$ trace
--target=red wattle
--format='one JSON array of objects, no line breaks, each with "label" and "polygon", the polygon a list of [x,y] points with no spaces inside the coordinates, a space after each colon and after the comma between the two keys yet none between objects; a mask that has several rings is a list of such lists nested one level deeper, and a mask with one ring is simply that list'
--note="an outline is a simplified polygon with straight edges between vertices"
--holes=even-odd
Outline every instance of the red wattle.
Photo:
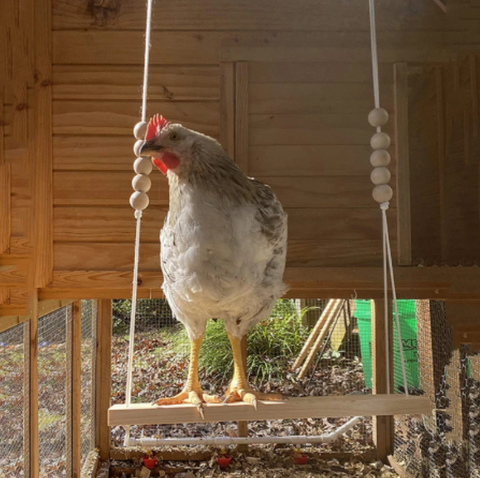
[{"label": "red wattle", "polygon": [[167,174],[168,170],[167,166],[159,159],[155,158],[154,160],[153,158],[153,164],[165,175]]},{"label": "red wattle", "polygon": [[172,153],[167,152],[163,154],[162,153],[161,161],[165,164],[168,169],[173,170],[177,168],[180,164],[180,160],[179,159],[176,155]]}]

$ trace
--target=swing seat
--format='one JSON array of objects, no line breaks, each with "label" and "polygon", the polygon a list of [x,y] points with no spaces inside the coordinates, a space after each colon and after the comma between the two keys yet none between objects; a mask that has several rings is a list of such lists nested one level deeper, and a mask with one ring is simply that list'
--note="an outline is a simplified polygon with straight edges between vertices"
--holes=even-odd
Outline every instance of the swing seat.
[{"label": "swing seat", "polygon": [[433,405],[427,397],[419,396],[408,396],[392,394],[379,394],[377,395],[358,395],[291,398],[287,400],[278,402],[266,401],[259,401],[257,411],[253,406],[240,402],[229,404],[204,404],[204,410],[205,420],[203,420],[195,406],[190,404],[162,406],[154,406],[150,404],[114,405],[108,411],[108,426],[158,425],[163,424],[220,422],[231,421],[252,421],[282,419],[331,418],[359,416],[384,416],[409,414],[430,414],[433,410]]}]

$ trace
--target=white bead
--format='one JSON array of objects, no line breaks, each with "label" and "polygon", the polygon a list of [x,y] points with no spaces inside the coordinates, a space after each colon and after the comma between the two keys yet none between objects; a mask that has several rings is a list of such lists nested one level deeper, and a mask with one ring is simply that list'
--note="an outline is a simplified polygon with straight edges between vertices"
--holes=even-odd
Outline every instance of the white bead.
[{"label": "white bead", "polygon": [[135,156],[140,157],[141,157],[140,153],[140,149],[144,142],[144,140],[137,140],[134,145],[133,149]]},{"label": "white bead", "polygon": [[138,174],[133,178],[132,183],[132,188],[136,191],[146,193],[150,190],[151,186],[151,182],[150,178],[146,175],[140,174]]},{"label": "white bead", "polygon": [[369,123],[374,127],[379,127],[383,126],[387,123],[389,119],[389,115],[387,111],[383,108],[375,108],[369,113],[368,118]]},{"label": "white bead", "polygon": [[133,168],[136,173],[139,174],[149,175],[152,171],[153,167],[152,161],[150,158],[144,157],[138,157],[135,161],[133,165]]},{"label": "white bead", "polygon": [[374,167],[388,166],[390,164],[391,158],[391,157],[388,151],[382,149],[374,151],[371,155],[370,160],[371,165]]},{"label": "white bead", "polygon": [[377,185],[373,190],[372,195],[375,201],[379,203],[382,203],[390,201],[393,195],[393,191],[391,187],[387,184],[383,184],[381,185]]},{"label": "white bead", "polygon": [[376,150],[383,149],[388,149],[391,143],[391,142],[390,138],[388,134],[383,132],[379,132],[381,133],[375,133],[372,137],[370,142],[372,149]]},{"label": "white bead", "polygon": [[134,192],[130,197],[130,206],[136,210],[143,210],[147,208],[149,204],[149,198],[147,194],[142,192]]},{"label": "white bead", "polygon": [[373,184],[377,185],[388,184],[391,178],[391,174],[388,168],[384,167],[377,167],[371,172],[371,176],[370,177]]},{"label": "white bead", "polygon": [[135,138],[139,140],[143,140],[144,139],[148,124],[147,122],[140,122],[135,125],[133,132]]}]

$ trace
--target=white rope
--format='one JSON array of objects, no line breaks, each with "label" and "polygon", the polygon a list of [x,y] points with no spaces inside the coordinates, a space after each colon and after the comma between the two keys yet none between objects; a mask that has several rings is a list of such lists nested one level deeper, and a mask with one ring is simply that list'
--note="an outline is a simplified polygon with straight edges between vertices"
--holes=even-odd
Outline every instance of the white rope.
[{"label": "white rope", "polygon": [[[390,393],[390,343],[389,334],[390,326],[388,300],[388,274],[390,278],[397,330],[397,334],[405,393],[408,397],[408,385],[405,367],[403,345],[401,335],[396,291],[394,277],[393,264],[389,236],[387,216],[387,211],[390,203],[386,202],[379,205],[382,211],[383,263],[384,273],[385,341],[386,359],[387,393]],[[375,11],[375,0],[369,0],[370,31],[373,84],[375,108],[380,108],[380,95],[379,74]],[[381,127],[379,125],[376,132],[382,132]]]},{"label": "white rope", "polygon": [[[138,282],[139,256],[142,210],[135,210],[136,226],[134,264],[132,290],[132,297],[129,336],[128,360],[126,390],[125,403],[128,408],[131,404],[132,385],[134,350],[134,345]],[[141,120],[146,123],[148,85],[150,45],[152,10],[153,0],[147,0],[147,8],[145,38],[144,73],[142,95]],[[130,426],[126,427],[125,443],[128,443],[130,439]]]},{"label": "white rope", "polygon": [[144,123],[146,121],[147,105],[147,91],[148,87],[149,65],[150,42],[151,32],[151,28],[152,10],[153,0],[147,0],[147,15],[146,19],[145,40],[144,68],[144,74],[142,94],[142,103],[141,118]]}]

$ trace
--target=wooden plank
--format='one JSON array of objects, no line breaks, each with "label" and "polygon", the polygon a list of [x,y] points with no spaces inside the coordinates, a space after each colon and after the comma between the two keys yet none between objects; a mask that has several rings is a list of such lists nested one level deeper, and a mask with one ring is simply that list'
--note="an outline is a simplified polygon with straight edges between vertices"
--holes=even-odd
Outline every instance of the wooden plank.
[{"label": "wooden plank", "polygon": [[[391,326],[388,326],[388,341],[386,340],[385,305],[385,300],[374,300],[372,304],[372,380],[373,394],[388,394],[392,392],[393,360],[391,337]],[[379,413],[373,420],[373,438],[376,449],[378,459],[385,463],[388,463],[388,457],[393,451],[394,425],[393,420],[393,416]],[[387,366],[387,350],[388,352],[388,369]],[[389,370],[389,375],[387,378],[387,370]]]},{"label": "wooden plank", "polygon": [[[334,83],[301,83],[297,84],[279,83],[251,84],[249,88],[249,109],[251,114],[303,114],[307,113],[314,114],[320,112],[324,114],[356,114],[363,115],[364,122],[368,124],[365,120],[365,112],[371,110],[371,85],[364,83]],[[393,107],[393,93],[391,85],[386,85],[382,91],[382,103],[387,110],[391,111]]]},{"label": "wooden plank", "polygon": [[81,421],[81,401],[82,397],[81,368],[82,365],[81,356],[82,322],[81,301],[76,301],[73,305],[72,332],[72,423],[72,474],[73,478],[80,478],[81,472],[81,442],[82,438]]},{"label": "wooden plank", "polygon": [[[333,32],[321,31],[317,25],[313,31],[292,32],[290,28],[284,31],[268,32],[264,30],[233,31],[209,30],[171,31],[171,26],[165,31],[156,31],[151,38],[151,65],[218,65],[219,57],[224,61],[291,61],[296,62],[323,61],[346,62],[368,62],[371,55],[369,33],[356,31],[346,32],[341,30]],[[144,13],[142,28],[136,31],[72,30],[54,31],[53,36],[54,64],[123,65],[141,65],[143,61],[142,54],[144,43]],[[380,62],[412,61],[447,61],[452,55],[447,49],[440,47],[444,42],[443,31],[430,32],[422,31],[404,31],[400,32],[387,31],[378,33],[379,56]]]},{"label": "wooden plank", "polygon": [[234,160],[235,148],[235,71],[233,62],[220,62],[220,141],[228,155]]},{"label": "wooden plank", "polygon": [[[53,134],[84,135],[129,135],[133,146],[132,130],[138,119],[138,101],[77,101],[57,100],[53,105]],[[211,136],[219,136],[219,101],[167,101],[161,102],[152,100],[149,104],[149,112],[154,113],[158,112],[162,114],[171,122],[178,122],[187,127]]]},{"label": "wooden plank", "polygon": [[0,287],[22,287],[26,286],[29,270],[29,264],[24,262],[20,262],[17,264],[5,264],[5,256],[0,257]]},{"label": "wooden plank", "polygon": [[50,299],[48,300],[39,300],[37,308],[38,308],[38,317],[42,317],[51,313],[59,309],[69,305],[74,302],[74,299]]},{"label": "wooden plank", "polygon": [[[208,461],[212,456],[212,452],[208,451],[198,451],[194,452],[191,450],[186,449],[182,450],[162,450],[162,461]],[[144,452],[135,447],[112,447],[110,453],[111,459],[116,460],[133,460],[141,458],[144,456]]]},{"label": "wooden plank", "polygon": [[394,87],[395,111],[395,135],[396,139],[395,150],[395,155],[397,159],[397,181],[396,185],[397,193],[397,206],[398,210],[397,217],[397,243],[398,265],[411,265],[412,258],[411,255],[411,224],[410,181],[409,148],[408,111],[408,65],[404,63],[395,64],[394,75],[395,80]]},{"label": "wooden plank", "polygon": [[[10,247],[11,223],[11,200],[10,202],[11,194],[11,173],[10,164],[1,164],[1,157],[0,160],[0,254],[2,254],[9,251]],[[2,133],[0,128],[0,130],[0,136]],[[2,155],[0,151],[0,157]]]},{"label": "wooden plank", "polygon": [[23,316],[0,316],[0,333],[11,328],[27,321],[31,318],[28,314]]},{"label": "wooden plank", "polygon": [[23,446],[24,466],[24,478],[30,478],[32,477],[30,465],[30,443],[31,439],[30,428],[30,418],[31,414],[30,409],[30,361],[30,343],[31,339],[30,334],[30,323],[26,322],[23,326],[23,347],[24,353],[23,374],[24,372],[23,383],[24,394],[23,403]]},{"label": "wooden plank", "polygon": [[337,299],[330,299],[322,312],[321,316],[312,330],[300,353],[296,359],[292,367],[294,369],[298,368],[302,364],[308,353],[315,341],[332,309]]},{"label": "wooden plank", "polygon": [[[124,206],[128,204],[129,196],[131,189],[131,181],[134,175],[133,169],[131,172],[116,171],[74,172],[55,172],[53,176],[54,182],[54,202],[55,206],[65,205],[76,206],[84,205],[89,206]],[[166,179],[162,174],[151,174],[152,184],[152,191],[150,195],[150,204],[155,206],[168,204],[168,184]]]},{"label": "wooden plank", "polygon": [[96,435],[95,440],[96,446],[100,451],[100,456],[103,461],[109,459],[110,447],[110,431],[108,421],[108,410],[110,406],[111,370],[111,352],[112,330],[112,306],[110,300],[101,300],[98,304],[97,327],[96,368],[96,376],[95,424]]},{"label": "wooden plank", "polygon": [[73,403],[74,399],[73,394],[73,370],[74,366],[73,347],[73,320],[71,308],[67,311],[66,318],[66,375],[65,380],[66,384],[65,388],[66,402],[66,408],[65,412],[66,418],[66,445],[66,476],[73,476]]},{"label": "wooden plank", "polygon": [[248,174],[248,159],[249,137],[249,122],[250,96],[250,92],[248,76],[248,63],[244,62],[239,62],[235,64],[235,160],[244,173]]},{"label": "wooden plank", "polygon": [[[140,101],[143,76],[143,69],[129,66],[117,65],[110,66],[98,65],[54,65],[53,70],[53,100],[95,100],[99,101],[112,100],[124,100]],[[149,101],[178,101],[219,100],[219,66],[183,66],[179,65],[161,66],[152,65],[149,69],[149,87],[148,91]]]},{"label": "wooden plank", "polygon": [[[342,176],[346,174],[350,176],[369,176],[372,168],[368,159],[371,152],[370,144],[366,144],[368,135],[364,132],[354,133],[363,144],[356,145],[328,144],[285,144],[249,145],[249,173],[254,176],[307,176],[311,175],[320,176]],[[331,140],[320,126],[318,129],[312,128],[311,135],[301,131],[302,138],[306,138],[308,142],[326,142]],[[298,141],[295,136],[298,129],[293,125],[290,141],[294,142]],[[395,174],[395,155],[392,153],[392,173]],[[364,117],[357,122],[364,121]],[[335,131],[332,127],[329,132]],[[338,138],[341,133],[337,132]],[[265,127],[269,123],[265,122]]]},{"label": "wooden plank", "polygon": [[189,423],[204,423],[222,421],[250,421],[280,419],[358,416],[367,416],[409,414],[426,414],[431,413],[431,406],[427,398],[421,397],[406,397],[391,395],[350,395],[348,396],[334,396],[293,398],[279,402],[269,402],[259,401],[257,411],[250,405],[238,402],[231,404],[209,404],[204,407],[205,420],[203,420],[194,406],[189,404],[157,407],[153,407],[149,404],[133,404],[128,408],[123,405],[113,405],[108,412],[109,419],[108,426]]},{"label": "wooden plank", "polygon": [[[200,28],[212,30],[219,29],[238,31],[245,30],[326,30],[339,31],[352,30],[368,32],[368,10],[362,2],[353,4],[347,9],[333,1],[317,2],[313,0],[301,0],[295,4],[270,0],[259,3],[252,0],[241,0],[232,5],[228,2],[216,2],[212,0],[205,0],[200,6],[196,2],[175,4],[166,9],[161,9],[159,5],[154,5],[154,30],[190,30]],[[140,30],[144,28],[145,18],[145,6],[137,3],[118,4],[100,3],[87,9],[81,0],[54,0],[54,29],[59,30],[103,28],[123,30],[127,29]],[[378,2],[378,15],[382,20],[378,26],[379,32],[396,30],[408,27],[412,30],[437,30],[443,28],[442,15],[435,15],[436,6],[422,5],[422,9],[408,8],[404,3]]]},{"label": "wooden plank", "polygon": [[[344,147],[348,145],[369,145],[372,129],[365,120],[365,114],[354,114],[342,113],[338,110],[329,114],[320,113],[270,114],[249,114],[249,125],[250,145],[261,145],[336,145]],[[388,125],[383,129],[392,136],[392,144],[396,144],[392,125]],[[320,106],[317,111],[323,111]]]},{"label": "wooden plank", "polygon": [[[304,63],[295,62],[291,63],[286,61],[275,62],[249,62],[249,81],[251,84],[258,83],[280,83],[284,84],[289,83],[299,84],[310,83],[365,83],[371,86],[372,80],[372,69],[371,62],[355,62],[349,63],[327,62],[315,61],[312,57],[312,61]],[[382,64],[378,66],[382,92],[385,87],[390,87],[393,82],[393,72],[390,64]]]},{"label": "wooden plank", "polygon": [[34,166],[35,192],[33,207],[34,211],[34,236],[35,286],[41,287],[45,286],[51,281],[53,266],[53,236],[52,177],[52,89],[51,85],[52,43],[52,7],[51,0],[37,0],[35,4],[35,17],[34,21],[35,33],[35,40],[34,44],[36,80],[34,91],[34,130],[29,141],[29,146],[31,162]]}]

